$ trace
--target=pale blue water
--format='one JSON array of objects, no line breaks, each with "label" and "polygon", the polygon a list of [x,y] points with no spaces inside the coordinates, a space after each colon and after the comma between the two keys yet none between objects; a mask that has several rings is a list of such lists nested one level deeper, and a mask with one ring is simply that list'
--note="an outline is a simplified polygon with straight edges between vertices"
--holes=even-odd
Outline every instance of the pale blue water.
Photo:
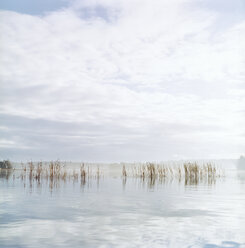
[{"label": "pale blue water", "polygon": [[13,179],[13,175],[9,176],[8,180],[4,177],[0,178],[0,247],[107,247],[203,247],[207,248],[226,247],[245,247],[245,174],[233,168],[226,171],[226,177],[218,179],[210,184],[206,183],[195,185],[185,185],[185,182],[176,180],[162,182],[156,181],[154,185],[137,179],[128,178],[125,183],[120,176],[116,177],[108,176],[99,180],[93,179],[83,184],[71,181],[62,182],[51,189],[49,182],[44,182],[39,185],[34,181],[30,187],[28,179],[26,185],[19,179]]}]

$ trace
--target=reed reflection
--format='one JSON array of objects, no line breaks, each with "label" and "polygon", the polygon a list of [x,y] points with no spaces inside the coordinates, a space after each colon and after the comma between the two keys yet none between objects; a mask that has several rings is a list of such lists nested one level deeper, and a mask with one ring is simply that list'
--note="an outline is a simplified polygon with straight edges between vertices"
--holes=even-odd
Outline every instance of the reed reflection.
[{"label": "reed reflection", "polygon": [[3,179],[9,180],[12,175],[13,175],[13,171],[15,170],[12,169],[0,169],[0,178]]},{"label": "reed reflection", "polygon": [[[98,188],[99,187],[101,178],[105,176],[102,168],[93,166],[86,165],[82,163],[79,169],[74,169],[68,168],[63,164],[58,161],[55,161],[45,165],[41,162],[36,163],[30,162],[26,164],[22,164],[20,169],[0,169],[0,177],[8,180],[11,178],[14,180],[20,180],[26,188],[27,184],[30,189],[34,187],[38,188],[47,185],[50,191],[58,189],[68,183],[79,184],[83,188],[95,180]],[[174,182],[187,186],[203,184],[212,185],[216,183],[216,180],[222,176],[222,171],[217,169],[215,165],[209,163],[201,165],[191,162],[176,166],[169,166],[162,164],[147,163],[138,165],[130,166],[123,165],[121,171],[121,176],[123,189],[125,189],[128,178],[135,179],[150,189],[153,189],[158,184],[170,184]]]}]

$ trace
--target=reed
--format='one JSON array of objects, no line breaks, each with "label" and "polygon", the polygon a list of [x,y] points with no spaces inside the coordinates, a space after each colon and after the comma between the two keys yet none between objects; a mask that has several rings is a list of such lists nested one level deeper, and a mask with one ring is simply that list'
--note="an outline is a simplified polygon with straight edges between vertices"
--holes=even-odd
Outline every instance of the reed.
[{"label": "reed", "polygon": [[[201,165],[196,162],[186,162],[182,164],[177,166],[170,166],[163,164],[147,163],[138,165],[138,166],[134,165],[132,168],[132,177],[140,178],[144,180],[144,179],[148,179],[152,181],[157,180],[155,179],[162,180],[163,178],[172,179],[176,178],[180,181],[185,180],[186,184],[195,184],[206,181],[214,181],[213,179],[221,176],[221,174],[218,170],[214,164],[208,163]],[[130,174],[126,170],[125,165],[123,165],[122,172],[122,177],[126,177]]]},{"label": "reed", "polygon": [[36,180],[40,181],[42,173],[42,162],[39,162],[37,165],[36,169],[35,178]]},{"label": "reed", "polygon": [[29,180],[35,180],[40,182],[40,181],[45,179],[46,180],[51,182],[60,181],[66,181],[67,179],[72,180],[78,180],[85,181],[90,178],[97,178],[97,179],[101,178],[101,177],[103,173],[98,166],[96,171],[94,171],[88,166],[86,166],[83,162],[80,167],[80,172],[74,168],[71,172],[70,170],[67,171],[64,165],[63,165],[58,161],[52,161],[47,165],[49,166],[44,167],[42,162],[37,162],[39,163],[35,164],[32,162],[28,162],[27,166],[23,164],[22,165],[20,176],[22,180],[25,180],[28,174]]},{"label": "reed", "polygon": [[2,160],[4,161],[0,161],[0,169],[12,169],[13,168],[12,163],[8,160]]},{"label": "reed", "polygon": [[85,166],[83,163],[80,168],[80,174],[81,180],[85,181],[87,174],[85,167]]},{"label": "reed", "polygon": [[[184,162],[183,164],[173,165],[168,165],[168,164],[148,162],[148,163],[135,164],[130,166],[123,164],[121,168],[122,178],[125,182],[128,177],[141,179],[142,181],[146,181],[149,185],[153,185],[157,182],[169,182],[176,179],[180,182],[184,182],[187,185],[195,185],[201,183],[215,183],[216,178],[222,176],[222,174],[214,164],[210,163],[199,164],[196,162]],[[82,163],[78,169],[66,169],[65,164],[63,164],[59,161],[52,161],[47,164],[41,162],[35,163],[31,161],[26,164],[21,164],[21,169],[16,177],[14,173],[12,178],[20,178],[25,184],[28,178],[31,186],[34,180],[40,185],[43,182],[48,182],[51,188],[56,187],[62,180],[65,184],[66,180],[79,181],[84,185],[88,180],[93,179],[99,180],[103,176],[103,171],[99,166],[95,167],[91,167]],[[9,179],[10,173],[2,172],[6,169],[0,169],[2,177],[7,174]]]},{"label": "reed", "polygon": [[126,165],[123,165],[122,172],[122,177],[125,177],[123,178],[127,177],[127,172],[125,166]]}]

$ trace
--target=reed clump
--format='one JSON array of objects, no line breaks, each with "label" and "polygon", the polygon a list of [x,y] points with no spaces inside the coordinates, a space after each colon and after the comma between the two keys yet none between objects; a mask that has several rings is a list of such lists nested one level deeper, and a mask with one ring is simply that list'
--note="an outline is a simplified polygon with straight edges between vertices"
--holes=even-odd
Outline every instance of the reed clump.
[{"label": "reed clump", "polygon": [[0,169],[13,169],[12,163],[8,160],[2,160],[4,161],[0,161]]},{"label": "reed clump", "polygon": [[[206,182],[210,183],[215,181],[216,178],[221,176],[221,172],[217,168],[215,165],[209,162],[201,165],[196,162],[186,162],[180,165],[173,165],[157,164],[152,162],[148,163],[138,165],[138,166],[134,165],[132,168],[132,177],[140,178],[143,180],[147,179],[151,181],[151,182],[155,182],[156,180],[161,181],[167,179],[169,180],[178,179],[180,182],[184,180],[186,185],[191,185]],[[122,176],[126,178],[129,174],[124,165],[122,171]]]},{"label": "reed clump", "polygon": [[125,178],[127,177],[127,173],[125,165],[123,165],[122,172],[122,177]]},{"label": "reed clump", "polygon": [[13,168],[12,163],[8,160],[2,160],[4,161],[0,161],[0,178],[4,178],[8,180],[13,173]]},{"label": "reed clump", "polygon": [[41,162],[36,163],[30,162],[26,164],[22,164],[18,178],[25,182],[28,178],[31,186],[33,181],[35,181],[40,185],[44,181],[49,183],[50,188],[57,186],[61,182],[71,181],[75,182],[80,180],[83,185],[88,180],[93,178],[99,179],[103,176],[103,172],[100,170],[99,165],[95,171],[88,166],[82,163],[80,167],[80,172],[78,168],[71,169],[67,169],[66,166],[59,161],[52,161],[45,165]]},{"label": "reed clump", "polygon": [[[127,177],[138,178],[152,186],[157,182],[161,183],[170,182],[177,180],[186,184],[184,185],[195,185],[201,183],[206,183],[211,184],[215,183],[216,178],[223,175],[215,165],[209,162],[201,164],[196,162],[185,162],[181,164],[169,164],[148,162],[139,164],[129,165],[123,164],[122,167],[116,167],[121,169],[121,173],[122,179],[126,182]],[[48,182],[51,188],[56,187],[61,182],[71,181],[76,182],[80,181],[83,186],[91,179],[95,179],[99,180],[104,174],[103,170],[98,166],[90,166],[83,163],[78,167],[70,168],[72,167],[67,168],[65,164],[58,161],[52,161],[48,163],[39,162],[35,163],[31,161],[26,164],[22,164],[21,167],[16,177],[14,170],[9,170],[14,172],[13,178],[20,178],[25,184],[29,179],[30,186],[35,180],[40,186],[42,182]],[[0,168],[0,177],[4,177],[5,174],[10,178],[10,173],[2,172],[7,169]]]},{"label": "reed clump", "polygon": [[210,184],[215,182],[216,178],[221,176],[221,172],[219,171],[218,170],[214,164],[208,163],[202,165],[198,165],[196,162],[192,163],[188,162],[189,163],[184,163],[184,170],[185,184],[197,184],[201,182],[207,182]]},{"label": "reed clump", "polygon": [[132,169],[132,176],[134,177],[138,177],[143,179],[148,178],[154,179],[159,178],[171,177],[173,175],[173,171],[171,167],[165,166],[167,165],[162,164],[146,163],[146,164],[135,166]]}]

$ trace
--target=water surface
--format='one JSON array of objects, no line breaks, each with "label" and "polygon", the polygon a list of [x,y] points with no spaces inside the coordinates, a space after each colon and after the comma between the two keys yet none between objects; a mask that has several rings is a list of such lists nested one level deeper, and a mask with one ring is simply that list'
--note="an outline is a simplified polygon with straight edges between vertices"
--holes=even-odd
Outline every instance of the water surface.
[{"label": "water surface", "polygon": [[24,182],[11,174],[7,175],[2,173],[0,180],[0,247],[117,247],[203,247],[207,248],[226,247],[245,247],[245,174],[233,167],[226,170],[226,176],[213,181],[195,184],[174,179],[161,181],[142,180],[135,178],[124,179],[115,175],[107,176],[83,182],[71,180],[63,181],[53,185],[48,181],[40,183],[29,181]]}]

